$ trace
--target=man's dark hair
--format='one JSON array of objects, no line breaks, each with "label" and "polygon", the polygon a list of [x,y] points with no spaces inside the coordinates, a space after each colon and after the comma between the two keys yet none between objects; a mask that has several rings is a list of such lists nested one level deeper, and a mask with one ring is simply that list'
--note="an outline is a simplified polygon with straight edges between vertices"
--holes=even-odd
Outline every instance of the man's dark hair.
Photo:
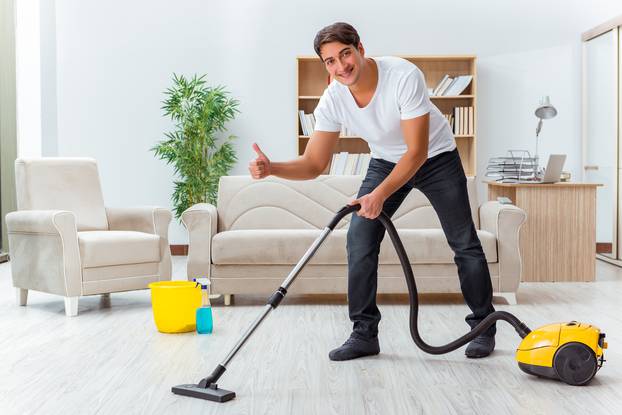
[{"label": "man's dark hair", "polygon": [[342,22],[338,22],[325,27],[318,32],[314,40],[314,50],[321,59],[320,50],[322,45],[326,43],[335,42],[339,42],[348,45],[352,45],[356,48],[360,44],[360,39],[359,35],[354,27],[347,23]]}]

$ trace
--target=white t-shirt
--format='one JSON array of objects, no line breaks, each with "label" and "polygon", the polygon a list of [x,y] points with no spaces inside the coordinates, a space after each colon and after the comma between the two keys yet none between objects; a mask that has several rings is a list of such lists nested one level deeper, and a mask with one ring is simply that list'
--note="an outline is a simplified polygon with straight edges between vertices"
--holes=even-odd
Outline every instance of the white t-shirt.
[{"label": "white t-shirt", "polygon": [[371,101],[363,108],[359,107],[347,86],[333,80],[325,90],[314,112],[316,122],[315,129],[320,131],[335,132],[340,131],[342,125],[364,139],[369,145],[372,157],[382,159],[396,163],[407,150],[400,124],[401,120],[412,119],[430,112],[428,158],[456,148],[454,137],[447,120],[436,106],[430,101],[423,74],[417,66],[407,60],[396,57],[378,57],[374,59],[378,68],[378,83]]}]

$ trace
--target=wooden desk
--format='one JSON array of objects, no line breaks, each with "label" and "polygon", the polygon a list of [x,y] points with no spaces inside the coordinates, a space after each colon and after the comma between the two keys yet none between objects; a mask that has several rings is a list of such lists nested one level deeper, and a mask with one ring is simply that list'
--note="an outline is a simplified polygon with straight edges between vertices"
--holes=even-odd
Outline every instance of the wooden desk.
[{"label": "wooden desk", "polygon": [[550,282],[555,281],[595,281],[595,259],[596,243],[595,239],[596,213],[596,188],[601,184],[577,183],[573,182],[549,184],[517,184],[486,181],[488,185],[488,200],[496,200],[500,195],[510,198],[514,204],[527,212],[527,220],[520,230],[520,247],[522,259],[522,281]]}]

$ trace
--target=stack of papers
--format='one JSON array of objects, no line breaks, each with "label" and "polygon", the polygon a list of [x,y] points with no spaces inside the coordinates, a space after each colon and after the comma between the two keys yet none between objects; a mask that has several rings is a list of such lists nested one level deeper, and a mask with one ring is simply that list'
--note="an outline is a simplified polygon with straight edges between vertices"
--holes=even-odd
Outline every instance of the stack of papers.
[{"label": "stack of papers", "polygon": [[509,155],[505,157],[496,157],[490,158],[485,176],[500,182],[511,182],[527,180],[534,180],[536,177],[535,173],[537,166],[537,162],[535,158],[531,157],[527,151],[518,151],[514,150],[509,152]]}]

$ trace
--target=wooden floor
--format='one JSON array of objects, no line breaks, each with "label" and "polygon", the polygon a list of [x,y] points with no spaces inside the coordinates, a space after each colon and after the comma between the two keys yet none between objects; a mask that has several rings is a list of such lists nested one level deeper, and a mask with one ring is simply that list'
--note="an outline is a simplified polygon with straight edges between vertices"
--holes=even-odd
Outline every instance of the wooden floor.
[{"label": "wooden floor", "polygon": [[[512,328],[499,321],[496,351],[488,359],[466,360],[461,349],[443,356],[429,356],[417,349],[410,338],[407,325],[408,309],[403,297],[381,297],[380,356],[348,362],[330,362],[327,356],[330,349],[344,342],[350,329],[344,297],[291,297],[272,313],[230,364],[219,385],[237,392],[236,400],[221,404],[173,395],[170,390],[173,385],[198,382],[219,363],[262,308],[266,298],[240,297],[228,308],[217,301],[214,308],[215,332],[210,335],[184,334],[168,335],[157,332],[152,320],[149,291],[112,294],[109,300],[98,296],[80,298],[79,317],[65,318],[63,298],[34,292],[30,293],[27,307],[17,307],[10,277],[10,264],[0,264],[0,414],[344,414],[621,414],[622,410],[622,269],[598,261],[596,283],[526,283],[521,286],[516,307],[498,302],[495,307],[515,313],[532,328],[549,323],[575,319],[596,324],[606,332],[610,347],[606,352],[607,362],[588,387],[574,387],[521,373],[514,360],[514,351],[520,340]],[[468,312],[459,296],[424,297],[420,315],[422,337],[434,345],[447,342],[465,331],[464,315]],[[175,279],[183,278],[185,258],[174,258]]]}]

